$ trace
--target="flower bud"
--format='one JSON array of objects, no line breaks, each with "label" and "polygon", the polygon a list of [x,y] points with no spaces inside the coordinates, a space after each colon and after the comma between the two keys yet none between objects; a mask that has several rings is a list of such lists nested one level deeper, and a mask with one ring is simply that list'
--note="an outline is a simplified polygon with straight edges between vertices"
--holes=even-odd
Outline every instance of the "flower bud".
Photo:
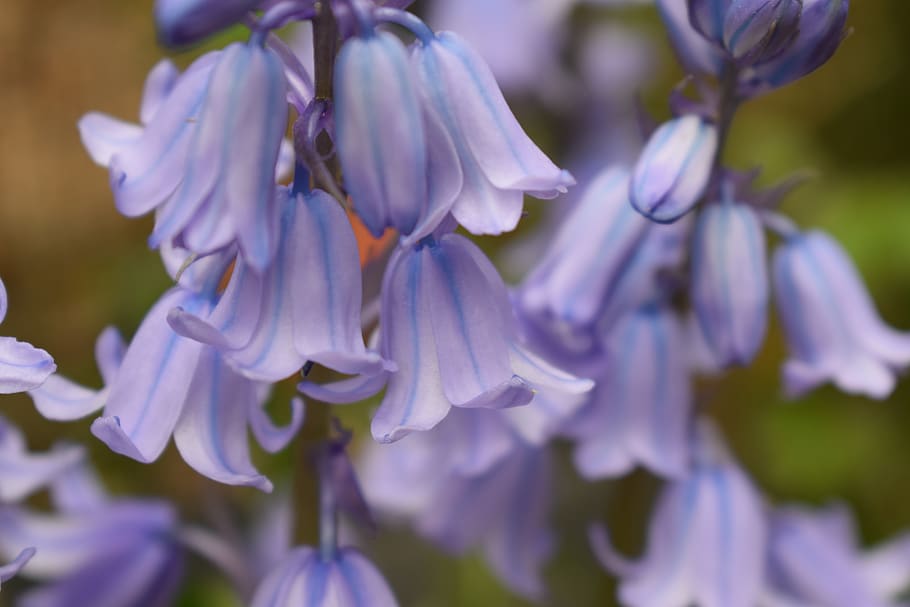
[{"label": "flower bud", "polygon": [[167,46],[179,46],[197,42],[216,32],[241,20],[246,13],[256,7],[260,0],[156,0],[154,14],[160,41]]},{"label": "flower bud", "polygon": [[723,26],[723,37],[724,45],[733,58],[743,65],[756,65],[775,58],[785,51],[794,40],[799,30],[802,0],[733,0],[725,16]]},{"label": "flower bud", "polygon": [[632,206],[641,214],[658,223],[672,223],[688,212],[700,199],[709,183],[718,142],[717,130],[714,125],[695,115],[685,115],[664,124],[653,134],[639,157],[633,173],[630,194]]}]

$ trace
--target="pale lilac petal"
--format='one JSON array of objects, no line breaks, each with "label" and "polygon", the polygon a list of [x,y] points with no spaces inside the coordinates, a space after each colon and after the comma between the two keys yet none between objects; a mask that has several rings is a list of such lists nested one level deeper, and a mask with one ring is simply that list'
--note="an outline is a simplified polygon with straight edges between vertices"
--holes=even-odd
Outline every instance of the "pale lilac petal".
[{"label": "pale lilac petal", "polygon": [[473,477],[485,473],[511,453],[517,444],[515,434],[498,413],[490,411],[457,409],[453,411],[439,427],[432,439],[437,442],[437,450],[441,444],[448,445],[445,449],[448,468],[460,475]]},{"label": "pale lilac petal", "polygon": [[33,547],[29,547],[21,551],[13,561],[7,564],[0,566],[0,583],[8,581],[17,575],[31,559],[35,554],[37,550]]},{"label": "pale lilac petal", "polygon": [[390,259],[382,289],[381,336],[383,357],[396,362],[398,371],[390,375],[385,396],[372,421],[372,434],[379,442],[392,442],[415,430],[428,430],[441,421],[447,414],[451,406],[443,391],[439,360],[431,310],[434,303],[426,286],[432,261],[426,252],[399,251]]},{"label": "pale lilac petal", "polygon": [[494,298],[501,294],[491,290],[486,275],[479,269],[472,256],[464,250],[475,246],[457,234],[442,237],[437,245],[425,247],[421,253],[425,269],[424,296],[428,299],[439,360],[443,390],[449,401],[455,405],[465,405],[491,390],[509,381],[513,374],[509,356],[509,338],[496,311],[503,305]]},{"label": "pale lilac petal", "polygon": [[389,374],[384,372],[374,375],[361,375],[346,379],[324,384],[317,384],[310,382],[303,382],[298,385],[298,390],[313,399],[332,404],[342,404],[360,401],[372,397],[382,390],[388,380]]},{"label": "pale lilac petal", "polygon": [[23,452],[16,453],[0,452],[0,502],[18,502],[46,486],[56,478],[66,473],[86,457],[84,447],[73,445],[56,447],[49,452],[32,454]]},{"label": "pale lilac petal", "polygon": [[681,0],[657,0],[656,4],[662,17],[677,56],[685,67],[690,73],[714,75],[719,75],[724,64],[724,58],[722,53],[704,38],[690,25],[687,7],[687,3]]},{"label": "pale lilac petal", "polygon": [[298,433],[305,420],[305,406],[303,400],[299,398],[294,398],[290,400],[291,412],[291,419],[286,426],[277,426],[269,417],[262,404],[251,404],[248,415],[250,427],[257,441],[263,449],[270,453],[276,453],[284,449]]},{"label": "pale lilac petal", "polygon": [[531,191],[540,197],[553,197],[575,183],[570,175],[556,166],[530,139],[512,114],[489,68],[480,56],[461,38],[450,32],[441,32],[427,52],[436,53],[441,74],[459,125],[474,156],[485,174],[495,186],[505,189],[519,189]]},{"label": "pale lilac petal", "polygon": [[174,430],[174,441],[184,460],[198,472],[216,481],[228,484],[252,486],[269,493],[273,487],[271,482],[256,470],[250,458],[247,437],[248,412],[251,407],[260,406],[257,397],[257,387],[249,380],[232,371],[224,362],[216,351],[210,348],[200,356],[193,379],[186,397],[186,404]]},{"label": "pale lilac petal", "polygon": [[140,108],[140,122],[145,125],[151,122],[174,88],[180,75],[178,68],[168,59],[163,59],[152,68],[146,78]]},{"label": "pale lilac petal", "polygon": [[756,214],[747,206],[731,202],[709,205],[701,212],[695,232],[692,259],[692,301],[706,341],[713,353],[713,358],[721,365],[733,364],[745,365],[752,361],[763,342],[767,327],[767,310],[769,291],[764,234]]},{"label": "pale lilac petal", "polygon": [[624,578],[637,575],[639,564],[628,559],[620,554],[613,546],[606,526],[602,524],[593,524],[588,527],[588,539],[591,549],[602,568],[616,576]]},{"label": "pale lilac petal", "polygon": [[56,477],[50,487],[51,500],[56,510],[63,514],[91,514],[98,511],[110,502],[108,495],[94,471],[87,463],[73,467],[65,474]]},{"label": "pale lilac petal", "polygon": [[166,241],[160,245],[159,250],[163,263],[167,272],[178,285],[193,292],[210,294],[218,291],[225,273],[229,271],[232,263],[237,254],[236,247],[228,247],[212,254],[202,255],[194,253],[178,245],[173,241]]},{"label": "pale lilac petal", "polygon": [[0,394],[7,394],[23,392],[33,389],[43,384],[52,373],[56,370],[56,366],[51,356],[45,351],[11,337],[0,337]]},{"label": "pale lilac petal", "polygon": [[104,385],[113,383],[125,356],[127,346],[120,332],[114,326],[108,326],[100,333],[95,345],[95,357]]},{"label": "pale lilac petal", "polygon": [[115,381],[111,386],[104,417],[94,421],[91,431],[115,451],[146,463],[154,461],[164,449],[182,411],[203,345],[179,336],[171,330],[165,317],[172,308],[181,306],[195,311],[201,304],[195,296],[177,288],[166,293],[151,309],[132,340]]},{"label": "pale lilac petal", "polygon": [[142,138],[143,130],[141,126],[120,120],[101,113],[92,112],[83,116],[78,123],[78,128],[83,145],[94,162],[103,167],[108,167],[113,156],[134,145]]},{"label": "pale lilac petal", "polygon": [[326,193],[317,190],[308,195],[298,204],[296,219],[290,237],[292,241],[291,263],[297,279],[291,284],[294,319],[294,341],[297,351],[308,360],[319,363],[345,374],[375,374],[381,370],[383,361],[377,353],[366,351],[361,328],[362,282],[356,239],[348,219],[340,205]]},{"label": "pale lilac petal", "polygon": [[128,216],[138,216],[147,213],[165,201],[174,191],[183,179],[185,166],[192,136],[196,129],[200,111],[204,100],[212,67],[217,59],[219,53],[209,53],[196,61],[179,79],[168,98],[148,124],[139,141],[110,159],[110,180],[118,211]]},{"label": "pale lilac petal", "polygon": [[[358,215],[374,236],[380,236],[386,227],[392,226],[403,234],[409,234],[416,226],[426,203],[426,143],[418,101],[405,48],[399,40],[389,33],[382,32],[367,38],[351,37],[342,47],[336,60],[335,75],[335,97],[336,143],[346,185]],[[386,145],[395,141],[395,154],[389,154]]]},{"label": "pale lilac petal", "polygon": [[869,587],[878,597],[887,598],[897,596],[910,585],[910,535],[905,533],[897,538],[880,545],[861,557],[860,564],[860,573]]}]

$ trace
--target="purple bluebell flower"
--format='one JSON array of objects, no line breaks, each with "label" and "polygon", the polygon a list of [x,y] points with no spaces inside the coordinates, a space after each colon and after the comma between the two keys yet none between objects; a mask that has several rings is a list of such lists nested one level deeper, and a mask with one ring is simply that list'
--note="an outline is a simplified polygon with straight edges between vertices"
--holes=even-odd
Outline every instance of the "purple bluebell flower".
[{"label": "purple bluebell flower", "polygon": [[343,373],[375,375],[385,368],[394,368],[364,345],[361,328],[362,285],[357,244],[350,222],[338,203],[322,191],[295,195],[285,188],[279,188],[281,213],[278,250],[274,261],[261,276],[241,254],[236,264],[226,290],[214,307],[192,309],[186,306],[176,306],[167,319],[179,334],[214,346],[239,373],[258,381],[277,381],[295,373],[308,361],[321,364]]},{"label": "purple bluebell flower", "polygon": [[549,366],[523,364],[521,347],[517,342],[515,321],[505,286],[492,264],[473,243],[459,235],[449,234],[427,241],[414,248],[401,248],[394,255],[387,268],[382,290],[381,329],[382,356],[397,363],[398,371],[390,374],[385,396],[373,419],[372,430],[375,438],[383,442],[395,441],[411,431],[431,429],[447,415],[451,406],[503,408],[526,404],[533,398],[534,384],[547,382],[552,375]]},{"label": "purple bluebell flower", "polygon": [[107,499],[89,476],[77,474],[64,476],[65,487],[51,494],[60,515],[34,513],[21,508],[7,507],[0,509],[0,554],[8,557],[15,554],[25,545],[34,545],[38,550],[22,573],[27,577],[43,581],[42,585],[24,594],[17,604],[27,607],[67,607],[71,605],[91,605],[97,607],[163,607],[170,604],[182,576],[183,566],[183,550],[176,540],[176,517],[173,507],[163,502]]},{"label": "purple bluebell flower", "polygon": [[784,366],[783,373],[786,390],[792,396],[798,396],[829,380],[846,392],[863,394],[875,398],[885,398],[894,388],[896,373],[910,364],[910,334],[896,331],[881,320],[856,268],[840,245],[828,235],[819,231],[792,236],[775,252],[773,264],[775,295],[790,349],[790,358]]},{"label": "purple bluebell flower", "polygon": [[594,179],[582,198],[561,225],[542,261],[529,274],[518,294],[520,304],[526,313],[536,315],[545,314],[554,321],[582,327],[595,324],[601,317],[622,274],[644,238],[650,223],[634,211],[629,204],[629,172],[615,166],[603,172]]},{"label": "purple bluebell flower", "polygon": [[767,310],[769,294],[765,239],[759,219],[749,206],[729,201],[707,206],[699,216],[692,247],[692,276],[691,299],[704,336],[716,362],[721,365],[737,364],[744,365],[751,362],[763,342],[767,327]]},{"label": "purple bluebell flower", "polygon": [[849,5],[849,0],[803,0],[798,32],[784,53],[780,54],[773,60],[756,68],[755,79],[771,87],[779,87],[805,76],[819,68],[831,58],[845,36],[845,28]]},{"label": "purple bluebell flower", "polygon": [[46,453],[29,453],[26,449],[25,439],[20,431],[0,416],[0,503],[14,503],[22,500],[34,492],[42,488],[59,476],[72,468],[84,458],[85,454],[83,447],[73,445],[60,445]]},{"label": "purple bluebell flower", "polygon": [[672,223],[691,210],[703,195],[713,172],[718,142],[717,128],[698,115],[685,115],[667,122],[654,132],[641,154],[634,168],[630,190],[630,199],[633,207],[644,216],[659,223]]},{"label": "purple bluebell flower", "polygon": [[[11,337],[0,337],[0,394],[7,394],[27,391],[41,385],[55,370],[56,366],[51,356],[45,351]],[[4,320],[8,307],[7,290],[0,279],[0,324]]]},{"label": "purple bluebell flower", "polygon": [[816,512],[790,507],[777,509],[771,517],[769,539],[767,597],[765,603],[771,607],[786,607],[798,605],[823,605],[827,607],[886,607],[899,604],[894,600],[910,581],[910,536],[905,535],[865,553],[859,545],[850,514],[844,507],[834,506]]},{"label": "purple bluebell flower", "polygon": [[721,50],[698,33],[690,24],[687,2],[680,0],[657,0],[656,3],[676,54],[685,69],[691,73],[716,76],[720,74],[724,65],[724,56]]},{"label": "purple bluebell flower", "polygon": [[622,579],[619,594],[622,603],[631,607],[685,607],[696,604],[700,607],[752,607],[758,604],[763,589],[765,570],[766,524],[761,498],[749,479],[724,450],[707,426],[700,426],[696,439],[693,467],[688,477],[670,482],[661,495],[650,523],[646,552],[639,562],[630,562],[612,550],[604,527],[594,526],[590,534],[593,546],[604,566]]},{"label": "purple bluebell flower", "polygon": [[160,41],[167,46],[180,46],[196,42],[239,21],[248,13],[262,3],[262,0],[155,0],[154,15]]},{"label": "purple bluebell flower", "polygon": [[287,124],[288,108],[286,100],[287,85],[282,62],[271,50],[252,44],[235,43],[221,52],[211,74],[204,100],[199,108],[198,123],[193,131],[182,180],[173,195],[158,209],[155,228],[149,242],[154,247],[177,236],[185,248],[200,254],[214,252],[237,241],[248,263],[259,270],[264,270],[273,256],[277,238],[273,207],[276,198],[275,173],[281,144]]},{"label": "purple bluebell flower", "polygon": [[606,336],[607,352],[605,364],[587,404],[569,424],[567,431],[576,438],[575,463],[581,474],[588,479],[623,476],[640,464],[661,476],[678,478],[685,475],[689,466],[689,431],[692,403],[685,337],[681,323],[672,309],[661,304],[648,304],[618,321]]},{"label": "purple bluebell flower", "polygon": [[291,552],[275,570],[261,583],[251,603],[252,607],[397,607],[398,603],[384,578],[370,561],[356,549],[349,547],[339,549],[328,559],[324,558],[319,550],[309,547],[300,547]]},{"label": "purple bluebell flower", "polygon": [[9,580],[16,576],[29,562],[36,552],[35,547],[24,548],[11,562],[0,566],[0,584]]},{"label": "purple bluebell flower", "polygon": [[[427,211],[428,190],[427,177],[427,144],[413,75],[404,45],[392,34],[381,32],[369,32],[366,36],[349,38],[342,47],[336,60],[335,73],[335,104],[336,142],[345,182],[359,217],[374,236],[380,236],[387,227],[392,227],[407,236],[417,228],[421,218]],[[389,153],[388,144],[395,141],[395,153]]]},{"label": "purple bluebell flower", "polygon": [[414,47],[412,58],[417,75],[418,90],[424,109],[429,149],[440,149],[436,162],[432,159],[428,174],[431,183],[439,180],[456,185],[451,203],[451,212],[457,221],[473,234],[498,234],[513,230],[520,219],[525,192],[540,198],[553,198],[575,183],[571,175],[558,167],[531,141],[511,112],[488,66],[468,44],[450,31],[428,36]]}]

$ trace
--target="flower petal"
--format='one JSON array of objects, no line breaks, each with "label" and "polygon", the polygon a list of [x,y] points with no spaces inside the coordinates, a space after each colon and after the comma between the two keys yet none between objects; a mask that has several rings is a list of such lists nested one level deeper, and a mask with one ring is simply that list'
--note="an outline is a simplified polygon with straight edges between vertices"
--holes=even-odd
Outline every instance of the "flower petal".
[{"label": "flower petal", "polygon": [[294,398],[290,400],[291,410],[291,421],[285,426],[277,426],[271,421],[262,404],[251,403],[248,415],[250,425],[254,435],[261,447],[270,453],[276,453],[284,449],[297,434],[304,423],[305,417],[305,406],[303,400],[299,398]]},{"label": "flower petal", "polygon": [[43,384],[52,373],[56,370],[56,366],[51,356],[45,351],[10,337],[0,337],[0,394],[7,394],[23,392],[34,389]]},{"label": "flower petal", "polygon": [[94,162],[103,167],[109,167],[112,157],[125,149],[137,144],[142,138],[143,130],[141,126],[120,120],[101,113],[92,112],[83,116],[78,123],[78,127],[83,145]]}]

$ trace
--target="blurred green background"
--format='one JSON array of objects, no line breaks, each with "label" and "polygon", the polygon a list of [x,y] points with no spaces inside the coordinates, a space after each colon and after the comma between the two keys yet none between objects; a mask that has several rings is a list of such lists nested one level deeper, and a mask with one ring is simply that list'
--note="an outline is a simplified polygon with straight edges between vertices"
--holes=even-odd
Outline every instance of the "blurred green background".
[{"label": "blurred green background", "polygon": [[[156,255],[144,246],[151,220],[127,220],[115,212],[104,171],[93,165],[81,147],[75,125],[82,113],[98,109],[120,117],[135,118],[145,73],[160,57],[150,19],[151,0],[7,0],[0,25],[0,273],[10,293],[10,313],[0,332],[27,340],[53,353],[63,374],[97,386],[92,349],[95,337],[106,324],[116,324],[129,337],[150,305],[169,284]],[[857,262],[887,322],[910,330],[910,121],[906,117],[910,92],[910,4],[902,0],[854,1],[849,21],[852,32],[830,65],[803,81],[747,105],[734,123],[729,158],[739,168],[762,164],[769,183],[803,167],[815,170],[819,176],[791,195],[783,207],[803,225],[824,227],[842,241]],[[734,451],[772,501],[818,504],[843,499],[855,510],[864,540],[872,544],[910,526],[910,382],[903,382],[887,403],[848,397],[826,386],[799,403],[787,403],[780,396],[779,367],[787,353],[776,324],[756,365],[699,387],[709,413],[720,421]],[[583,534],[589,520],[608,519],[622,548],[637,552],[656,483],[642,473],[621,481],[585,485],[573,474],[564,446],[558,449],[560,461],[555,523],[561,543],[546,572],[554,606],[614,605],[612,584],[593,562]],[[388,530],[367,544],[406,607],[527,605],[504,590],[486,569],[481,557],[453,560],[404,532]],[[4,397],[0,412],[25,427],[34,448],[45,448],[60,437],[87,443],[109,486],[116,492],[163,493],[177,500],[190,518],[203,516],[214,496],[226,496],[241,506],[250,503],[252,490],[226,489],[191,472],[171,448],[156,465],[143,466],[111,454],[88,433],[88,422],[60,425],[41,420],[24,396]],[[680,76],[651,7],[630,10],[581,8],[572,14],[573,27],[583,29],[595,21],[615,21],[652,35],[657,56],[655,73],[643,93],[648,108],[665,113],[663,98]],[[519,99],[522,119],[558,159],[571,118]],[[232,605],[227,589],[211,571],[197,563],[180,605]],[[261,460],[264,472],[288,476],[293,455]],[[342,411],[345,422],[364,429],[368,408],[361,406]],[[314,504],[299,506],[305,522]],[[573,51],[569,47],[563,59],[572,66]]]}]

